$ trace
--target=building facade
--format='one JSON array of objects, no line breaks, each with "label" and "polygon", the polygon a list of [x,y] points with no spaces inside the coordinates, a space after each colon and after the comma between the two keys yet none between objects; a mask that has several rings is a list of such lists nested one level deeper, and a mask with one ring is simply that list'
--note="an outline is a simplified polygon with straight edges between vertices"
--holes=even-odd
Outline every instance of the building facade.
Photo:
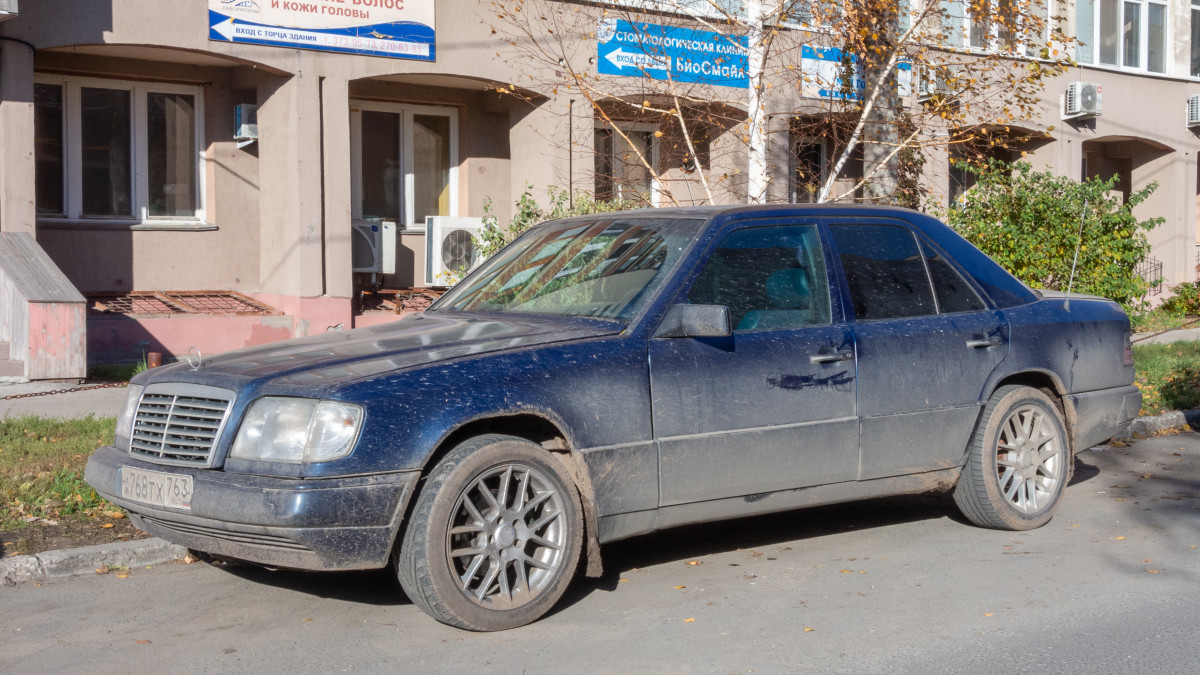
[{"label": "building facade", "polygon": [[[714,125],[690,142],[704,150],[699,165],[654,123],[601,115],[580,94],[529,76],[532,66],[493,32],[497,7],[486,0],[40,0],[6,2],[0,35],[0,232],[29,233],[90,303],[87,346],[93,362],[133,360],[146,351],[211,353],[262,342],[391,320],[395,316],[361,311],[362,289],[409,289],[435,284],[428,243],[441,219],[480,218],[488,201],[502,222],[525,191],[540,197],[548,186],[610,198],[696,203],[745,200],[745,151],[737,125]],[[1137,215],[1167,219],[1150,237],[1168,283],[1191,280],[1196,274],[1200,139],[1186,123],[1188,98],[1200,92],[1200,9],[1185,0],[1096,0],[1070,6],[1057,22],[1094,37],[1077,53],[1078,67],[1046,86],[1043,118],[1029,124],[1032,139],[1022,147],[1032,162],[1072,177],[1120,174],[1123,192],[1156,180],[1160,187]],[[769,118],[770,201],[803,200],[802,175],[829,171],[830,155],[822,139],[797,136],[785,114]],[[1064,122],[1060,98],[1073,80],[1097,83],[1103,90],[1102,115]],[[926,177],[936,194],[952,194],[957,179],[945,152],[932,154]],[[358,232],[387,231],[383,241],[382,265],[357,261],[352,241]],[[105,311],[104,298],[153,292],[158,309]],[[595,34],[576,38],[572,58],[593,63],[601,47]],[[602,4],[578,3],[570,9],[596,22],[605,16]],[[803,96],[783,104],[791,112],[804,110]],[[739,93],[720,104],[737,115]],[[606,76],[636,85],[639,73]],[[434,250],[451,250],[454,242],[438,238]],[[646,157],[656,176],[629,157]],[[206,311],[203,301],[234,301]],[[701,176],[723,187],[705,192]]]}]

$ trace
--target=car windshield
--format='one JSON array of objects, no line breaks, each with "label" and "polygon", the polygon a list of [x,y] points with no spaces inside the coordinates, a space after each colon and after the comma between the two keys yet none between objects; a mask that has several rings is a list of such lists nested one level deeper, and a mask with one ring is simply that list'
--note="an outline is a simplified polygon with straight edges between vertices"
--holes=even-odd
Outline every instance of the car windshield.
[{"label": "car windshield", "polygon": [[702,221],[694,219],[598,217],[594,219],[553,222],[532,229],[486,262],[483,266],[445,295],[432,310],[527,313],[591,317],[626,321],[633,317],[675,266]]}]

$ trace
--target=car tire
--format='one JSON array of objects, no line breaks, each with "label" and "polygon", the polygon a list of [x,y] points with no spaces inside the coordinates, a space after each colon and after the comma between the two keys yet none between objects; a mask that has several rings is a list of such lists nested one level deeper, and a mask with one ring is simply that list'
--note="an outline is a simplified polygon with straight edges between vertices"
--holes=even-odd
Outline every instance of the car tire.
[{"label": "car tire", "polygon": [[956,503],[965,517],[978,526],[1006,530],[1029,530],[1042,526],[1052,518],[1071,475],[1071,454],[1068,437],[1058,406],[1044,393],[1036,389],[1020,386],[1006,386],[998,389],[989,399],[973,436],[967,461],[953,494]]},{"label": "car tire", "polygon": [[529,624],[548,612],[563,595],[579,564],[583,529],[582,510],[577,488],[558,461],[538,445],[520,438],[491,434],[470,439],[453,448],[430,472],[414,506],[396,557],[397,574],[404,590],[413,603],[442,623],[474,631],[498,631]]}]

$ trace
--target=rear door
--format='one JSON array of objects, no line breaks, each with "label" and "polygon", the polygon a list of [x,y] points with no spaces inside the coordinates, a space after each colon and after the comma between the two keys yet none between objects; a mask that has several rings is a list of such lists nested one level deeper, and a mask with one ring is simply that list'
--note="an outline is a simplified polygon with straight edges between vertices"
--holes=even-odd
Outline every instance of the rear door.
[{"label": "rear door", "polygon": [[662,506],[729,497],[751,497],[765,492],[855,479],[858,469],[858,438],[855,408],[855,365],[852,339],[838,305],[830,302],[830,277],[817,222],[806,220],[743,223],[723,234],[686,292],[686,302],[729,306],[733,335],[720,338],[654,338],[649,345],[654,433],[660,445],[660,488]]},{"label": "rear door", "polygon": [[979,414],[988,377],[1008,352],[1008,329],[1001,313],[988,307],[982,298],[937,248],[899,219],[833,219],[828,226],[837,253],[853,317],[853,330],[858,351],[858,414],[861,421],[860,480],[954,467],[960,462]]}]

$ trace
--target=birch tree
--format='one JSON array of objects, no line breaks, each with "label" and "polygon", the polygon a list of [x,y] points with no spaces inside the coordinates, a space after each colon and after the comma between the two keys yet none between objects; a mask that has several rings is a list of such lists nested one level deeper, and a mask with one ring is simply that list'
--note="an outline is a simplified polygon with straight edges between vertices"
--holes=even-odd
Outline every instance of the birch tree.
[{"label": "birch tree", "polygon": [[[496,0],[493,30],[503,43],[498,55],[514,64],[514,87],[578,100],[621,151],[608,153],[627,175],[631,166],[657,185],[685,185],[692,202],[837,201],[916,202],[922,159],[939,149],[969,158],[1050,130],[1034,123],[1045,105],[1043,85],[1069,66],[1071,45],[1061,30],[1065,8],[1058,0],[626,0],[584,4],[554,0]],[[679,189],[660,192],[660,204],[680,204]],[[638,123],[652,125],[656,146],[647,145]],[[612,169],[614,183],[629,177],[599,161],[597,169]]]}]

